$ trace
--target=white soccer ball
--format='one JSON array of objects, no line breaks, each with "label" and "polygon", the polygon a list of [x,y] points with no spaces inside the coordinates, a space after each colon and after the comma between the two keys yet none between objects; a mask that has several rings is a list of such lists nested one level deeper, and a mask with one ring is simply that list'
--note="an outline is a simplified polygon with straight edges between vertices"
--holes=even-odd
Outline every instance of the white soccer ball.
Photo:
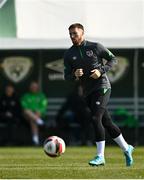
[{"label": "white soccer ball", "polygon": [[51,136],[47,138],[44,143],[44,151],[46,154],[47,155],[51,157],[57,157],[61,155],[65,152],[65,147],[66,149],[65,143],[63,139],[57,136]]}]

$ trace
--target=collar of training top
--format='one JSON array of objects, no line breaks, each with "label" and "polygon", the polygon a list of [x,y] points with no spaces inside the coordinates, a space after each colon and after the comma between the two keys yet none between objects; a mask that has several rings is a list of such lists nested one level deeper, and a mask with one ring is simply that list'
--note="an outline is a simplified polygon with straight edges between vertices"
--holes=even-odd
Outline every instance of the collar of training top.
[{"label": "collar of training top", "polygon": [[83,42],[79,45],[72,45],[75,46],[85,46],[86,44],[86,40],[82,41]]}]

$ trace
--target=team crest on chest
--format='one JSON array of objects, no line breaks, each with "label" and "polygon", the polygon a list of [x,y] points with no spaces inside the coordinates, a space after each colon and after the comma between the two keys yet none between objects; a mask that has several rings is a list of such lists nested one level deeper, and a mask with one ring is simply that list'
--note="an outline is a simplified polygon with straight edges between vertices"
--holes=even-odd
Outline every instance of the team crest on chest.
[{"label": "team crest on chest", "polygon": [[86,55],[90,57],[92,57],[94,53],[93,52],[92,50],[88,50],[87,52],[86,50]]}]

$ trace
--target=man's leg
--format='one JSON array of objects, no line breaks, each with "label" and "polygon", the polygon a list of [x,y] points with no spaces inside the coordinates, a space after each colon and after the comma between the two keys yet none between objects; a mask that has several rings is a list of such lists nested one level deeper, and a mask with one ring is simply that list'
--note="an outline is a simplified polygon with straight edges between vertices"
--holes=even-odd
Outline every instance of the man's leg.
[{"label": "man's leg", "polygon": [[36,123],[32,121],[30,121],[30,123],[32,134],[32,140],[34,144],[35,145],[39,145],[39,131],[38,127]]},{"label": "man's leg", "polygon": [[40,119],[37,115],[33,114],[35,113],[29,110],[24,110],[24,114],[27,120],[29,121],[31,129],[32,136],[32,140],[35,145],[39,145],[39,130],[38,125],[43,125],[43,120],[38,120]]},{"label": "man's leg", "polygon": [[102,123],[102,118],[104,111],[104,109],[100,109],[102,108],[98,109],[95,115],[94,117],[93,115],[93,123],[95,131],[95,138],[97,149],[97,153],[95,158],[89,162],[89,164],[95,166],[104,165],[105,163],[104,153],[105,147],[105,130]]},{"label": "man's leg", "polygon": [[30,110],[26,109],[25,111],[24,109],[24,113],[27,118],[30,119],[35,122],[35,123],[39,125],[43,125],[44,123],[44,121],[33,112]]},{"label": "man's leg", "polygon": [[109,97],[108,99],[109,95],[108,93],[108,97],[104,95],[101,95],[98,91],[91,94],[91,95],[86,98],[87,102],[88,105],[92,113],[93,117],[93,124],[95,132],[95,138],[97,149],[96,157],[92,160],[89,163],[89,164],[94,166],[103,165],[105,164],[104,152],[105,148],[105,131],[104,127],[102,123],[102,118],[105,111],[105,108],[103,108],[103,104],[105,106],[107,104]]},{"label": "man's leg", "polygon": [[103,116],[102,122],[104,126],[107,130],[110,135],[113,139],[120,147],[123,151],[126,159],[126,164],[127,166],[131,166],[133,163],[132,153],[134,148],[126,142],[122,134],[120,129],[119,129],[117,125],[112,122],[112,119],[107,109],[106,109]]}]

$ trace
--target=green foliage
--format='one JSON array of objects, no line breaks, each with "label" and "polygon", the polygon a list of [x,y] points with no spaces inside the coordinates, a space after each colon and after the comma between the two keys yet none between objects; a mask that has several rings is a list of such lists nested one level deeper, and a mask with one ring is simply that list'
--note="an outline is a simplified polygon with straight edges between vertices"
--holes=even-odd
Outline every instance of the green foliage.
[{"label": "green foliage", "polygon": [[103,178],[112,179],[121,179],[119,178],[128,179],[132,178],[135,179],[144,178],[144,174],[143,171],[144,167],[143,158],[143,147],[137,147],[134,152],[134,156],[135,162],[132,167],[125,167],[125,160],[122,151],[117,147],[106,147],[106,165],[99,167],[92,167],[88,165],[89,160],[93,158],[95,154],[95,147],[68,147],[64,155],[58,158],[51,158],[45,155],[42,148],[26,147],[28,148],[0,148],[0,178],[9,179],[9,178],[16,179],[16,178],[23,179],[29,178],[36,179],[51,179],[55,178],[62,179],[87,179],[91,178],[98,179],[98,178],[105,179]]}]

